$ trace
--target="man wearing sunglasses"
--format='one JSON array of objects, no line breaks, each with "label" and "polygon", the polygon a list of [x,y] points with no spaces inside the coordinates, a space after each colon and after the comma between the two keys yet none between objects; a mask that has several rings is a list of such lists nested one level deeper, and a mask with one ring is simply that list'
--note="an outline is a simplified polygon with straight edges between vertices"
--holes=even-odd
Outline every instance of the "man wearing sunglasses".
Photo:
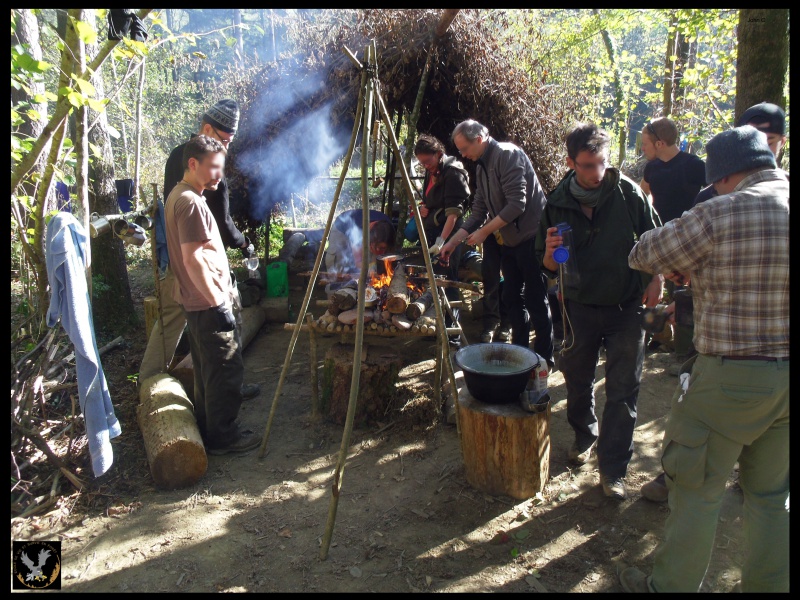
[{"label": "man wearing sunglasses", "polygon": [[[171,297],[175,284],[174,274],[168,267],[161,283],[162,314],[153,327],[140,367],[139,382],[159,373],[165,372],[172,360],[186,326],[186,319],[180,307]],[[240,248],[245,259],[254,255],[254,247],[250,240],[238,230],[229,213],[229,194],[226,180],[222,178],[215,190],[208,189],[204,191],[204,197],[218,227],[222,241],[226,249],[231,247]],[[226,152],[237,131],[240,112],[237,102],[231,99],[223,99],[212,106],[203,114],[199,131],[197,135],[205,135],[218,141]],[[165,200],[175,186],[184,177],[183,154],[186,142],[172,150],[165,166],[163,196]],[[244,384],[241,389],[244,401],[260,394],[260,386],[253,384]]]}]

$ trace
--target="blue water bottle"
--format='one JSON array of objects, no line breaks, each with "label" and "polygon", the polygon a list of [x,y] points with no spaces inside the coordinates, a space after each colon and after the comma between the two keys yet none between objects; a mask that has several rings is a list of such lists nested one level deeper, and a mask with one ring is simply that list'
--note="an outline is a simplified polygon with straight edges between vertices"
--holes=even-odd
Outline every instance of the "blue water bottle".
[{"label": "blue water bottle", "polygon": [[573,245],[572,227],[567,223],[563,222],[556,225],[558,235],[562,237],[562,244],[553,251],[553,259],[559,266],[559,282],[566,288],[578,288],[580,279]]}]

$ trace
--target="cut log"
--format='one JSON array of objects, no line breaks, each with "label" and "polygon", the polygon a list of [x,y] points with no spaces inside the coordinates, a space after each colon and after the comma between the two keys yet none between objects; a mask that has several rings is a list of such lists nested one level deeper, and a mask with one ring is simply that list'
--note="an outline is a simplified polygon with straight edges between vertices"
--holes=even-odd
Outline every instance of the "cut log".
[{"label": "cut log", "polygon": [[[352,309],[341,312],[337,317],[340,322],[347,325],[352,325],[356,323],[358,316],[358,309]],[[364,322],[367,323],[373,319],[373,311],[370,309],[365,309],[363,316]]]},{"label": "cut log", "polygon": [[153,327],[158,317],[158,302],[156,296],[147,296],[143,302],[145,318],[146,339],[148,340]]},{"label": "cut log", "polygon": [[[240,333],[240,337],[243,351],[249,345],[265,322],[265,313],[260,304],[242,309],[241,313],[242,323]],[[168,373],[181,383],[189,400],[194,403],[194,373],[191,353],[181,358],[176,356],[173,362],[174,366],[168,368]],[[287,300],[287,298],[266,298],[263,300]],[[288,318],[288,302],[287,309],[285,322]]]},{"label": "cut log", "polygon": [[431,290],[426,290],[422,295],[409,305],[405,313],[407,317],[413,321],[417,319],[430,308],[433,302],[433,298]]},{"label": "cut log", "polygon": [[550,439],[549,435],[550,407],[539,413],[526,412],[516,400],[506,404],[490,404],[478,401],[463,387],[458,394],[458,415],[461,434],[461,445],[467,481],[476,489],[492,495],[505,495],[521,500],[530,498],[542,491],[549,476]]},{"label": "cut log", "polygon": [[336,315],[343,311],[349,310],[355,306],[357,302],[357,289],[346,287],[348,288],[342,288],[336,291],[330,296],[329,301],[328,310],[331,314]]},{"label": "cut log", "polygon": [[[396,385],[399,379],[399,372],[402,367],[402,361],[400,357],[390,352],[384,347],[368,347],[363,350],[356,410],[353,422],[358,426],[385,419],[387,413],[396,397]],[[341,425],[345,423],[350,393],[354,348],[353,344],[335,343],[329,349],[324,360],[321,406],[321,411],[330,420]]]},{"label": "cut log", "polygon": [[305,242],[307,237],[301,232],[294,232],[289,238],[284,240],[284,244],[278,255],[278,259],[287,263],[291,263],[294,259],[298,251]]},{"label": "cut log", "polygon": [[184,488],[195,484],[206,472],[208,463],[204,445],[197,426],[192,405],[179,381],[167,374],[158,374],[144,381],[140,387],[140,403],[137,408],[137,420],[142,433],[148,461],[153,479],[157,487],[168,490]]},{"label": "cut log", "polygon": [[286,227],[283,230],[282,241],[285,246],[289,240],[297,233],[303,234],[304,238],[308,240],[309,244],[314,243],[319,244],[324,232],[324,228],[308,228]]},{"label": "cut log", "polygon": [[408,306],[409,298],[407,284],[407,278],[402,264],[398,264],[393,274],[392,279],[388,288],[387,296],[386,309],[393,314],[404,314]]},{"label": "cut log", "polygon": [[289,320],[289,296],[281,297],[264,297],[259,301],[258,306],[264,311],[265,321],[272,323],[282,323]]},{"label": "cut log", "polygon": [[410,330],[413,324],[405,315],[393,315],[392,320],[392,324],[397,327],[401,331],[406,331]]},{"label": "cut log", "polygon": [[[240,334],[242,349],[246,348],[254,338],[265,322],[265,312],[258,304],[241,309],[241,314],[242,324]],[[286,322],[285,318],[282,322]]]}]

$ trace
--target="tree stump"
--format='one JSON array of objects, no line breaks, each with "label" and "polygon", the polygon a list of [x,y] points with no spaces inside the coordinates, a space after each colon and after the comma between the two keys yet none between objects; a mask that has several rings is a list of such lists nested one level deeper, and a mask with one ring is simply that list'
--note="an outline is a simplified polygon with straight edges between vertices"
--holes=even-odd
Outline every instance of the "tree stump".
[{"label": "tree stump", "polygon": [[[383,347],[369,347],[365,345],[362,351],[362,360],[358,395],[354,423],[360,425],[384,419],[396,396],[396,388],[402,363],[400,357]],[[321,405],[321,414],[327,414],[328,419],[340,425],[345,423],[350,394],[350,388],[353,366],[354,344],[337,343],[332,345],[327,352],[324,360]]]},{"label": "tree stump", "polygon": [[194,484],[206,473],[208,463],[203,442],[197,426],[192,405],[185,393],[179,381],[167,374],[158,374],[144,381],[140,389],[140,403],[137,408],[137,420],[143,436],[148,461],[155,484],[162,489],[180,489]]},{"label": "tree stump", "polygon": [[150,334],[155,323],[158,318],[158,302],[156,296],[146,296],[143,302],[145,318],[145,327],[146,339],[149,340]]},{"label": "tree stump", "polygon": [[467,481],[475,488],[492,495],[506,495],[519,500],[527,499],[542,491],[549,476],[550,439],[549,435],[550,405],[542,413],[532,413],[524,411],[518,402],[503,404],[490,404],[475,400],[464,386],[458,393],[458,416],[460,423],[462,455],[464,459]]}]

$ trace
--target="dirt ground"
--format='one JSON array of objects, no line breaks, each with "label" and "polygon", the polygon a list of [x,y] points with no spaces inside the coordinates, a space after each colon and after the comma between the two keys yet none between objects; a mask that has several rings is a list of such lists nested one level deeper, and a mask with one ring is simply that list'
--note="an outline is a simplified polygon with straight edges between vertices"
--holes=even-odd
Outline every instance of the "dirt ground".
[{"label": "dirt ground", "polygon": [[[383,345],[403,358],[398,403],[384,420],[353,431],[327,560],[320,560],[321,542],[329,516],[332,477],[343,435],[342,426],[310,418],[309,342],[306,334],[299,337],[271,427],[266,456],[210,456],[206,475],[189,489],[162,492],[154,487],[135,416],[136,386],[127,376],[137,372],[144,346],[144,330],[131,332],[125,347],[105,355],[103,364],[123,434],[113,441],[115,464],[102,478],[93,479],[87,465],[88,488],[61,499],[56,509],[42,516],[11,520],[11,540],[62,540],[62,590],[74,592],[546,592],[621,592],[616,574],[620,565],[635,565],[649,573],[669,508],[643,500],[638,488],[659,472],[660,443],[671,396],[678,379],[668,371],[675,359],[667,352],[648,352],[641,387],[635,451],[626,480],[631,497],[622,503],[603,497],[595,461],[578,469],[567,466],[566,453],[574,438],[566,419],[565,383],[560,371],[551,375],[550,459],[549,478],[541,497],[521,501],[476,491],[466,481],[456,426],[444,424],[432,395],[434,342],[423,339],[408,341],[370,337],[369,346]],[[244,426],[262,435],[266,425],[291,334],[279,324],[267,323],[245,351],[246,381],[261,384],[261,396],[244,403],[239,417]],[[742,495],[732,475],[721,514],[713,556],[702,591],[731,592],[740,577]],[[481,322],[468,312],[461,321],[469,341],[477,341]],[[292,278],[291,302],[296,311],[301,304],[305,280]],[[605,403],[602,360],[597,375],[597,404],[599,416]],[[341,337],[336,336],[320,339],[320,356]],[[134,288],[138,305],[151,290]]]}]

